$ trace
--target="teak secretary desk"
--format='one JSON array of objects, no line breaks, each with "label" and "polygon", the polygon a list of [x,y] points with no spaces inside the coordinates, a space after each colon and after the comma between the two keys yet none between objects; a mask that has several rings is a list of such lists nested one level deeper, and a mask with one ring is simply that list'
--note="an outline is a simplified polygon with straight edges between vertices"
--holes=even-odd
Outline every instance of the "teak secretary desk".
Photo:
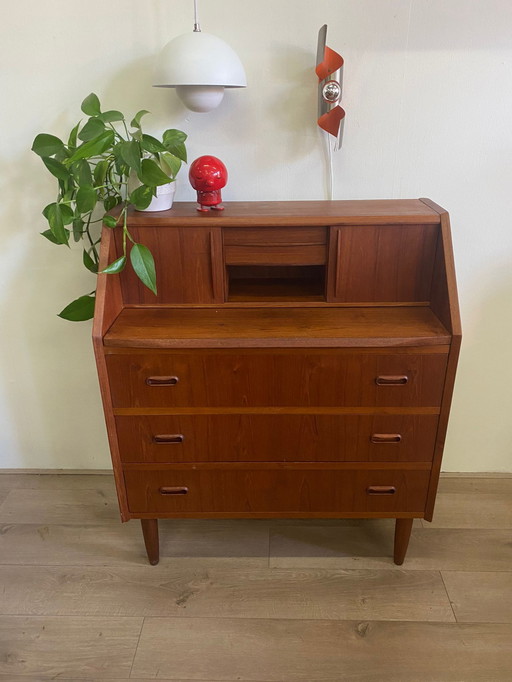
[{"label": "teak secretary desk", "polygon": [[[193,203],[177,204],[167,213],[130,213],[129,228],[134,240],[149,247],[156,260],[158,293],[156,297],[127,269],[118,275],[99,275],[93,337],[122,521],[140,518],[148,556],[152,565],[159,561],[158,518],[396,518],[394,563],[403,563],[414,518],[432,519],[461,335],[448,213],[428,199],[408,200],[229,203],[224,211],[198,214]],[[102,237],[100,270],[120,255],[121,235],[105,226]]]}]

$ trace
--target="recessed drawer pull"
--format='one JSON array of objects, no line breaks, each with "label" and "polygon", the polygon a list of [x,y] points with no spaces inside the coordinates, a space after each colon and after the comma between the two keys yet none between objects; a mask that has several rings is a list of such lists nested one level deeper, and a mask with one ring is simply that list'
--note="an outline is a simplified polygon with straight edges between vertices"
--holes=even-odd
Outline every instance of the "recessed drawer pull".
[{"label": "recessed drawer pull", "polygon": [[184,486],[163,486],[159,488],[160,495],[184,495],[188,494],[188,487]]},{"label": "recessed drawer pull", "polygon": [[381,375],[376,378],[376,384],[380,386],[385,386],[404,385],[408,383],[408,375]]},{"label": "recessed drawer pull", "polygon": [[151,376],[146,378],[146,384],[149,386],[174,386],[179,382],[179,378],[176,376]]},{"label": "recessed drawer pull", "polygon": [[152,439],[154,443],[159,444],[178,444],[183,442],[184,438],[183,434],[160,434],[158,435],[154,435]]},{"label": "recessed drawer pull", "polygon": [[369,486],[366,491],[368,495],[392,495],[396,493],[396,488],[393,486]]},{"label": "recessed drawer pull", "polygon": [[401,442],[402,438],[401,434],[396,434],[374,433],[371,437],[371,442],[376,444],[387,443],[397,443]]}]

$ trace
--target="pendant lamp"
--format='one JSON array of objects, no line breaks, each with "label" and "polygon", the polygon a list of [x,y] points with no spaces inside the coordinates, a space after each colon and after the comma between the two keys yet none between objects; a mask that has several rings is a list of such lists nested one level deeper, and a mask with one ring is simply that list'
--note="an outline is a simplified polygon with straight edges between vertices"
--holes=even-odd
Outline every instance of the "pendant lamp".
[{"label": "pendant lamp", "polygon": [[179,36],[170,41],[162,50],[157,61],[154,83],[154,87],[175,88],[178,95],[187,108],[196,112],[207,112],[217,107],[223,99],[225,88],[242,88],[247,86],[244,68],[238,56],[230,46],[218,37],[201,31],[198,19],[197,0],[194,0],[194,24],[193,31]]}]

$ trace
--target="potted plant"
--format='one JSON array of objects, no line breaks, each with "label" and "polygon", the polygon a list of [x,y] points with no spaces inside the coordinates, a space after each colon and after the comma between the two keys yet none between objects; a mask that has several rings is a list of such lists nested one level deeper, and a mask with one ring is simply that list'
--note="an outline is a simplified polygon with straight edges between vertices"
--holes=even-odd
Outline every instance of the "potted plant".
[{"label": "potted plant", "polygon": [[[136,274],[145,285],[156,294],[156,277],[154,259],[148,248],[132,239],[127,224],[128,206],[132,205],[139,210],[146,210],[157,195],[158,188],[174,181],[181,166],[187,159],[185,143],[186,134],[176,129],[165,130],[160,140],[143,132],[141,120],[149,111],[140,110],[128,124],[123,114],[116,110],[102,111],[98,97],[93,92],[82,101],[81,110],[88,118],[74,126],[65,142],[54,135],[43,133],[36,136],[32,148],[58,182],[57,199],[44,208],[43,213],[50,227],[40,234],[56,245],[68,245],[72,236],[75,242],[84,241],[83,264],[90,272],[97,273],[99,264],[98,245],[100,241],[99,228],[102,223],[111,229],[123,229],[123,255],[101,272],[109,274],[121,272],[129,260]],[[59,313],[60,317],[74,322],[94,317],[94,291],[73,301]],[[116,206],[120,206],[114,217],[108,213]]]}]

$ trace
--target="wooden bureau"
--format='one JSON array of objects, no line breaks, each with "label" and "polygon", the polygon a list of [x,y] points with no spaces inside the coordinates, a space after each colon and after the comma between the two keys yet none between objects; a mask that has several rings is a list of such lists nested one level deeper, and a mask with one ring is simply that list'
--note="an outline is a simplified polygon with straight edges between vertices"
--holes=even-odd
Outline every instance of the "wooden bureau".
[{"label": "wooden bureau", "polygon": [[[158,518],[396,518],[394,563],[403,563],[414,518],[432,519],[461,335],[448,214],[428,199],[376,201],[256,202],[227,204],[224,212],[197,213],[194,203],[177,204],[167,213],[131,213],[128,225],[134,240],[150,247],[156,262],[158,293],[156,297],[127,269],[118,275],[99,275],[93,338],[122,521],[140,518],[150,563],[159,562]],[[120,255],[119,231],[103,228],[100,270]]]}]

